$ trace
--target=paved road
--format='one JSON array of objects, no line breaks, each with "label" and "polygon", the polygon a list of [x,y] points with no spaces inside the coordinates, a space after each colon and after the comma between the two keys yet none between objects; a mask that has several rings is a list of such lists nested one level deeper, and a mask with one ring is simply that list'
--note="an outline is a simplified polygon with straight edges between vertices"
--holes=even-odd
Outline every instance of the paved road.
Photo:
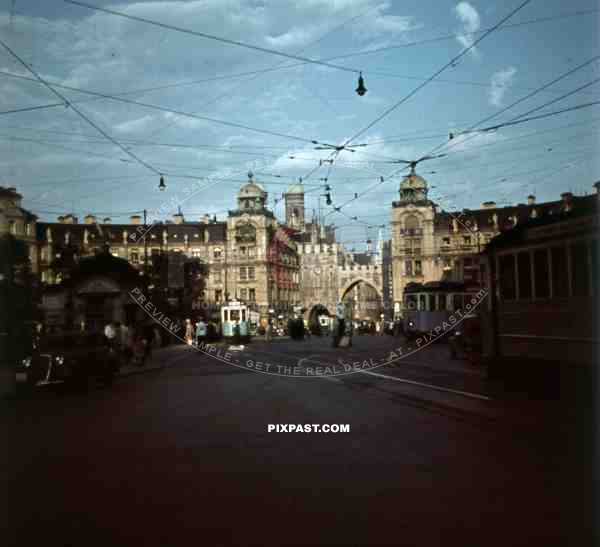
[{"label": "paved road", "polygon": [[[3,535],[3,544],[118,545],[360,545],[591,545],[589,459],[582,456],[588,431],[563,426],[557,421],[534,424],[514,420],[516,412],[502,413],[502,401],[464,397],[363,373],[335,378],[296,378],[262,374],[229,365],[179,346],[163,356],[171,364],[163,369],[120,379],[111,390],[100,389],[84,395],[59,395],[50,389],[3,407],[2,423],[9,433],[9,465],[2,466],[9,493],[8,533]],[[411,365],[373,369],[377,372],[486,395],[485,384],[476,370],[459,375],[460,364],[447,361],[441,348],[415,353]],[[287,364],[315,355],[314,361],[335,360],[341,354],[328,347],[326,339],[253,345],[235,358]],[[350,424],[350,433],[268,433],[268,424]],[[393,341],[358,339],[346,356],[377,355]]]}]

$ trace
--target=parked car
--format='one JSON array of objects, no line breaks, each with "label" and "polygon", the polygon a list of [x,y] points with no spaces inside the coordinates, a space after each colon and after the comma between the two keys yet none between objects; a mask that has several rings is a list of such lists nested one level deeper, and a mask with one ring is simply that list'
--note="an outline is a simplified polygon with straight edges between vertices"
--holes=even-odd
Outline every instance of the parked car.
[{"label": "parked car", "polygon": [[107,385],[111,385],[120,365],[120,359],[117,351],[114,347],[110,347],[102,334],[83,334],[78,332],[52,335],[40,338],[35,344],[30,356],[25,358],[17,367],[16,376],[17,383],[30,388],[40,385],[64,383],[80,387],[86,387],[95,381]]}]

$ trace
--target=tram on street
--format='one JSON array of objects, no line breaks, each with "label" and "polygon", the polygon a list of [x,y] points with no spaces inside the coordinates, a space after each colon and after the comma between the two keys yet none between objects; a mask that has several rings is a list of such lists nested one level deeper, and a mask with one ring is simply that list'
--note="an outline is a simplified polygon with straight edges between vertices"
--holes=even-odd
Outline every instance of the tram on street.
[{"label": "tram on street", "polygon": [[[465,286],[462,282],[440,281],[439,282],[417,283],[409,283],[405,288],[403,298],[404,315],[403,326],[405,335],[410,338],[414,338],[426,333],[434,332],[436,328],[451,323],[450,318],[459,310],[468,310],[467,306],[473,298],[473,293],[465,291]],[[450,334],[453,329],[448,329],[443,334]],[[451,322],[456,322],[460,317]]]},{"label": "tram on street", "polygon": [[234,327],[237,323],[242,321],[246,322],[249,321],[249,311],[247,305],[237,300],[234,300],[229,302],[221,307],[221,315],[222,335],[227,338],[234,336]]}]

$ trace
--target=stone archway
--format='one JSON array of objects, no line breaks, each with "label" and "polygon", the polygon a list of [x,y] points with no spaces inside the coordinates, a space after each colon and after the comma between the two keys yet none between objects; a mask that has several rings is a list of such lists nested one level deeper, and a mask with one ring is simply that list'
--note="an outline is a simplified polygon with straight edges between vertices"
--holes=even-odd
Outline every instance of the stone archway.
[{"label": "stone archway", "polygon": [[381,290],[372,282],[367,279],[360,277],[352,280],[343,287],[340,292],[340,301],[347,301],[352,298],[352,318],[360,320],[377,321],[383,311],[383,296]]},{"label": "stone archway", "polygon": [[316,304],[306,311],[306,316],[308,327],[313,334],[321,334],[324,328],[327,329],[330,327],[330,321],[321,322],[321,316],[333,317],[331,313],[325,305],[321,304]]}]

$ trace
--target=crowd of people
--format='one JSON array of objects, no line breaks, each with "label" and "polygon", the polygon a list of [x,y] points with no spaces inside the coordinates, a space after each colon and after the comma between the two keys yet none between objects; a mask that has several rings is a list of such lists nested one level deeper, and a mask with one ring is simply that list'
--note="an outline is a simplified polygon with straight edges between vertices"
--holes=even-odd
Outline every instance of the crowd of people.
[{"label": "crowd of people", "polygon": [[120,352],[124,364],[134,364],[142,367],[151,356],[153,347],[160,347],[162,344],[162,337],[158,327],[150,323],[136,324],[134,323],[108,322],[104,329],[104,335],[108,345]]}]

